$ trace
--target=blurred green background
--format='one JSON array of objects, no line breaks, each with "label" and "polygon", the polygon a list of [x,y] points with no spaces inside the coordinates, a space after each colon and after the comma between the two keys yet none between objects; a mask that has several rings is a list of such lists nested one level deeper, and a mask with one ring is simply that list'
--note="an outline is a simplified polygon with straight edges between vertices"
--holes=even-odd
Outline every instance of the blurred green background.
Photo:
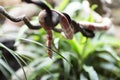
[{"label": "blurred green background", "polygon": [[[64,38],[61,34],[54,32],[53,33],[53,55],[52,59],[49,58],[47,53],[46,52],[46,48],[45,44],[46,38],[46,33],[44,29],[42,29],[35,31],[29,30],[26,25],[22,25],[16,34],[18,36],[16,36],[14,45],[16,46],[16,50],[11,49],[1,42],[0,44],[0,48],[3,48],[9,52],[17,62],[19,64],[14,64],[14,66],[20,65],[20,67],[16,70],[14,70],[14,68],[10,66],[8,61],[9,57],[10,56],[6,57],[2,51],[0,51],[0,70],[2,73],[6,78],[5,80],[120,80],[120,56],[119,58],[120,52],[120,40],[107,31],[105,32],[95,32],[95,37],[93,38],[87,38],[83,36],[80,32],[75,34],[72,40],[68,40]],[[79,22],[82,21],[95,22],[100,20],[99,16],[100,17],[104,17],[107,12],[105,13],[94,12],[99,15],[97,17],[93,12],[97,9],[99,4],[91,4],[91,6],[88,4],[93,0],[86,1],[88,0],[60,0],[60,3],[56,3],[58,4],[54,7],[54,9],[59,11],[68,13],[71,17],[73,19]],[[33,23],[37,23],[38,21],[37,16],[32,16],[31,22]],[[6,35],[2,34],[0,36],[4,37]],[[52,5],[48,3],[46,3],[50,6]],[[57,25],[58,28],[61,25]],[[3,25],[2,23],[1,26]]]}]

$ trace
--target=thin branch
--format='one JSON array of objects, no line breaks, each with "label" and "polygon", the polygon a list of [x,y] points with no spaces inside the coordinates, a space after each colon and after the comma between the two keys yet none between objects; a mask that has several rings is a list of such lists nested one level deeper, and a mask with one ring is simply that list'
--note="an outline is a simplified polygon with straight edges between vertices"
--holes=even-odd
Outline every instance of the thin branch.
[{"label": "thin branch", "polygon": [[14,22],[18,22],[22,21],[31,29],[40,29],[42,27],[40,26],[33,26],[26,17],[26,16],[17,17],[17,18],[14,17],[10,15],[9,14],[1,5],[0,7],[0,13],[6,17],[10,20]]}]

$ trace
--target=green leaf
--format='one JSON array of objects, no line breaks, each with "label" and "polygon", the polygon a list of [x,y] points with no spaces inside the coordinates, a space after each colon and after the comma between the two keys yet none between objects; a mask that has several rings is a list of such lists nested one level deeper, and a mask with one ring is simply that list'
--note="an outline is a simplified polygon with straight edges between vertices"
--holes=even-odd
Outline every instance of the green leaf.
[{"label": "green leaf", "polygon": [[[64,76],[66,80],[68,80],[68,79],[70,72],[70,67],[71,67],[69,63],[64,60],[63,59],[63,63],[65,75]],[[63,54],[68,61],[70,62],[70,53],[68,52],[64,52],[64,54]]]},{"label": "green leaf", "polygon": [[[47,58],[40,60],[42,59],[36,59],[38,60],[37,63],[38,64],[34,64],[34,61],[30,64],[31,67],[31,64],[33,68],[34,67],[35,67],[35,71],[29,76],[28,80],[34,80],[37,75],[38,77],[41,73],[41,75],[45,73],[46,71],[50,76],[46,78],[48,78],[52,76],[53,76],[51,72],[48,70],[51,65],[52,65],[53,61],[49,58],[47,56]],[[33,67],[33,63],[34,65]]]},{"label": "green leaf", "polygon": [[61,2],[60,6],[56,7],[56,10],[61,11],[64,9],[69,2],[71,0],[62,0],[62,4]]},{"label": "green leaf", "polygon": [[106,70],[112,73],[113,73],[118,77],[120,77],[119,73],[120,75],[120,68],[116,66],[116,65],[112,63],[107,63],[103,62],[100,64],[100,68],[101,67]]},{"label": "green leaf", "polygon": [[9,66],[9,65],[5,63],[1,58],[0,60],[0,64],[6,68],[11,74],[14,74],[14,72],[12,68],[10,67]]},{"label": "green leaf", "polygon": [[75,37],[73,39],[68,42],[72,45],[72,47],[75,52],[80,54],[81,50],[82,50],[82,46],[80,45],[79,44]]},{"label": "green leaf", "polygon": [[107,52],[108,51],[109,54],[115,59],[120,62],[120,58],[117,54],[114,50],[112,50],[114,49],[109,46],[105,46],[104,48]]},{"label": "green leaf", "polygon": [[28,29],[28,27],[26,26],[22,26],[24,27],[21,27],[19,31],[14,45],[17,46],[19,43],[20,45],[19,39],[24,36],[24,34]]},{"label": "green leaf", "polygon": [[59,38],[55,38],[54,41],[55,46],[58,50],[59,46],[59,43],[60,39]]},{"label": "green leaf", "polygon": [[98,54],[98,58],[99,56],[100,58],[112,63],[115,63],[116,62],[114,58],[110,55],[105,53],[100,54],[102,53]]},{"label": "green leaf", "polygon": [[87,77],[85,77],[81,72],[80,76],[80,80],[88,80]]},{"label": "green leaf", "polygon": [[59,74],[57,73],[53,73],[55,74],[51,74],[54,76],[48,75],[47,75],[41,76],[43,77],[39,80],[58,80],[59,76]]},{"label": "green leaf", "polygon": [[89,75],[90,80],[99,80],[98,75],[92,66],[83,65],[83,68]]},{"label": "green leaf", "polygon": [[[24,73],[25,79],[26,80],[27,80],[27,78],[25,72],[23,68],[23,66],[21,62],[22,60],[24,64],[25,63],[26,64],[24,60],[15,52],[12,50],[8,48],[4,45],[1,43],[0,42],[0,46],[6,49],[17,61],[21,67]],[[20,62],[20,60],[21,60],[21,61]]]},{"label": "green leaf", "polygon": [[[45,48],[48,48],[49,49],[48,47],[38,42],[32,40],[21,38],[19,39],[22,40],[34,43],[41,46]],[[50,49],[50,50],[54,52],[64,59],[65,60],[72,66],[72,64],[62,55],[58,52],[52,49]]]},{"label": "green leaf", "polygon": [[51,75],[45,75],[43,76],[42,76],[41,80],[49,80],[50,79],[51,80]]},{"label": "green leaf", "polygon": [[[7,71],[9,71],[10,72],[10,74],[15,75],[18,78],[18,80],[20,80],[20,77],[18,77],[18,75],[15,74],[14,70],[7,64],[2,59],[0,59],[0,63],[1,65],[0,65],[0,69],[4,74],[7,78],[10,78],[10,76]],[[4,68],[2,68],[2,65]],[[4,69],[4,68],[6,68]],[[7,69],[5,70],[5,69]],[[1,69],[2,69],[2,70]],[[7,71],[6,70],[7,70]]]},{"label": "green leaf", "polygon": [[[9,71],[11,74],[11,71],[9,69],[7,70],[4,66],[5,65],[7,65],[7,67],[9,67],[9,64],[8,66],[4,61],[1,61],[3,59],[0,59],[0,66],[0,70],[7,79],[8,79],[10,78],[10,74],[7,72]],[[4,63],[3,64],[3,62],[4,62]]]},{"label": "green leaf", "polygon": [[95,11],[94,10],[99,6],[95,4],[94,4],[91,6],[91,10]]}]

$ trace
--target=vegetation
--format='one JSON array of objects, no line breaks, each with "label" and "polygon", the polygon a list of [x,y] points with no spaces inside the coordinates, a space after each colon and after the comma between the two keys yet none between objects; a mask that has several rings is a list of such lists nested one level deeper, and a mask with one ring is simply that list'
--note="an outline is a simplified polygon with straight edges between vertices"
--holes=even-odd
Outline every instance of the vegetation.
[{"label": "vegetation", "polygon": [[[120,40],[119,40],[112,36],[104,33],[105,32],[96,32],[95,37],[93,38],[87,38],[85,37],[80,33],[75,34],[73,39],[72,40],[68,40],[62,37],[59,33],[53,32],[54,34],[53,47],[52,53],[53,51],[53,58],[51,59],[49,58],[47,53],[46,52],[47,47],[45,45],[45,39],[46,33],[43,28],[35,32],[27,33],[28,29],[25,25],[23,26],[22,26],[18,33],[17,40],[16,38],[15,46],[17,46],[18,50],[14,51],[8,48],[2,44],[0,42],[0,46],[4,48],[10,52],[14,57],[17,61],[21,67],[21,75],[14,71],[8,64],[4,56],[0,52],[0,69],[7,78],[9,80],[10,78],[9,72],[12,76],[13,80],[64,80],[119,80],[120,78],[120,58],[118,55],[120,47]],[[76,8],[71,16],[74,20],[81,21],[85,21],[94,22],[93,16],[91,13],[87,18],[83,18],[85,17],[80,15],[82,15],[81,9],[76,7]],[[69,12],[69,8],[65,8],[68,6],[73,7],[68,4],[74,3],[73,1],[69,2],[69,0],[63,0],[62,4],[61,5],[56,7],[56,10],[62,11],[67,10],[65,11]],[[36,23],[37,19],[36,16],[34,16],[32,21]],[[92,11],[95,7],[95,4],[91,9]],[[78,1],[76,3],[82,5]]]}]

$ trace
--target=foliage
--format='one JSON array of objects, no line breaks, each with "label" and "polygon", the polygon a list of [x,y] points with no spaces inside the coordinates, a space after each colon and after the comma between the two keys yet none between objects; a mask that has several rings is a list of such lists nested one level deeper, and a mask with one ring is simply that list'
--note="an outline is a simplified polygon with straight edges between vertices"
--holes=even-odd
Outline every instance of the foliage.
[{"label": "foliage", "polygon": [[[29,29],[25,27],[27,26],[23,26],[19,32],[16,40],[16,44],[15,44],[18,48],[19,46],[23,49],[21,50],[13,51],[5,47],[4,45],[0,44],[1,47],[3,47],[9,51],[16,59],[21,66],[23,68],[20,61],[23,61],[27,67],[33,68],[33,70],[30,75],[25,76],[27,75],[22,76],[16,75],[16,78],[19,79],[19,77],[28,77],[24,80],[119,80],[120,78],[120,58],[117,54],[117,50],[120,49],[120,40],[118,40],[112,36],[103,34],[104,33],[96,33],[96,35],[93,39],[89,39],[85,37],[80,33],[75,34],[73,39],[71,40],[67,40],[60,35],[60,34],[53,32],[54,34],[53,46],[53,50],[52,50],[54,55],[52,59],[48,58],[48,56],[46,52],[46,48],[48,48],[44,45],[45,41],[46,32],[42,29],[36,32],[24,34]],[[4,71],[7,69],[11,74],[15,74],[15,72],[7,65],[6,60],[2,61],[4,60],[0,57],[0,68],[4,73],[7,77],[7,73],[8,72]],[[81,8],[78,8],[72,12],[73,14],[71,15],[74,19],[79,20],[84,19],[81,16]],[[91,21],[93,22],[94,20],[91,14],[90,15],[87,19],[83,20]],[[61,5],[56,8],[57,9],[61,11],[62,11],[63,7],[62,5]],[[62,4],[64,5],[65,6],[69,6],[68,0]],[[22,58],[26,59],[27,63],[26,64]],[[22,69],[23,73],[25,73],[24,69]],[[36,18],[32,21],[36,21],[37,20]],[[77,3],[81,5],[79,1]],[[71,4],[73,3],[75,2],[71,2]],[[77,15],[75,14],[80,13]],[[2,54],[0,54],[1,56],[2,57]],[[24,36],[24,37],[21,36],[25,35]],[[3,68],[6,68],[5,70]]]}]

